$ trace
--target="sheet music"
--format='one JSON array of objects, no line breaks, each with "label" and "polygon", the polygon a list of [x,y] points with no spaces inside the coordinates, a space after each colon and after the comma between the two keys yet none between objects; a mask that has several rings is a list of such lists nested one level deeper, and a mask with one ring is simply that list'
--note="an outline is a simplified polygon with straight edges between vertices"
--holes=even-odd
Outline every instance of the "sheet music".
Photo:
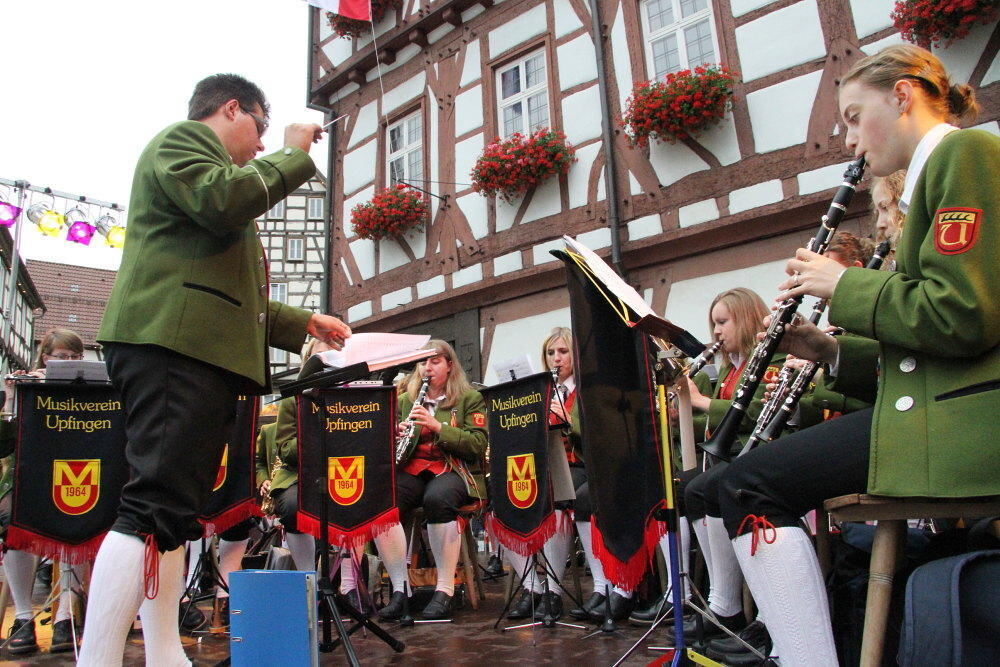
[{"label": "sheet music", "polygon": [[547,453],[550,477],[552,483],[553,501],[557,502],[571,500],[575,500],[576,496],[561,432],[557,430],[549,430]]},{"label": "sheet music", "polygon": [[[528,355],[521,355],[521,356],[501,361],[493,365],[493,368],[499,383],[507,382],[511,380],[526,377],[535,373],[534,367]],[[513,371],[513,378],[511,374]]]},{"label": "sheet music", "polygon": [[659,317],[633,287],[629,285],[603,260],[591,250],[571,237],[563,235],[563,240],[569,250],[583,257],[588,267],[600,280],[605,285],[635,313],[640,317],[648,315]]},{"label": "sheet music", "polygon": [[332,350],[321,352],[318,355],[325,365],[340,368],[363,362],[377,362],[381,360],[407,354],[423,347],[430,339],[430,335],[418,335],[383,333],[357,333],[348,338],[342,350]]}]

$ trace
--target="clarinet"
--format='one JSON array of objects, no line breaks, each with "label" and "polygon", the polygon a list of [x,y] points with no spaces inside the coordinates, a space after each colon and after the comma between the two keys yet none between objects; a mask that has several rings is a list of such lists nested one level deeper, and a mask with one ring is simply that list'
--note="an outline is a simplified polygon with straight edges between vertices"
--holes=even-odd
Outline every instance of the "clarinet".
[{"label": "clarinet", "polygon": [[[404,423],[406,427],[402,434],[397,436],[396,444],[395,457],[397,465],[404,462],[411,454],[410,447],[416,433],[416,423],[408,416]],[[413,405],[423,405],[428,389],[430,377],[425,375]]]},{"label": "clarinet", "polygon": [[[781,407],[762,424],[760,419],[754,432],[739,454],[741,456],[763,442],[770,442],[779,437],[794,413],[799,402],[810,386],[820,366],[817,362],[807,362],[803,367],[783,397],[779,398]],[[879,270],[890,249],[889,241],[883,241],[877,247],[865,269]],[[818,300],[810,320],[814,324],[818,324],[820,316],[827,306],[827,300]],[[774,401],[775,396],[773,394],[770,403]]]},{"label": "clarinet", "polygon": [[686,375],[691,379],[707,365],[722,346],[722,341],[717,341],[701,352],[692,362],[686,371]]},{"label": "clarinet", "polygon": [[[735,391],[731,406],[710,439],[699,445],[705,452],[722,460],[730,460],[729,452],[755,393],[761,381],[765,370],[784,335],[785,331],[795,315],[804,297],[800,295],[783,301],[772,316],[764,339],[757,344],[749,360],[741,382]],[[807,246],[808,250],[821,254],[826,251],[855,193],[857,184],[863,176],[865,160],[863,156],[850,163],[844,174],[844,180],[835,194],[826,214],[822,217],[819,229]]]}]

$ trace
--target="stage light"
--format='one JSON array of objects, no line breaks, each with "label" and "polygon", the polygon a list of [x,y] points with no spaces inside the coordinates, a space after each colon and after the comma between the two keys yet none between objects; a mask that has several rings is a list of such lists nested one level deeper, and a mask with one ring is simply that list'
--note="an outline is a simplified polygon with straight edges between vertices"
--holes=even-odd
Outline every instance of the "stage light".
[{"label": "stage light", "polygon": [[57,236],[65,223],[65,216],[52,210],[46,210],[41,216],[37,223],[39,230],[44,234],[50,236]]},{"label": "stage light", "polygon": [[67,235],[65,240],[85,245],[89,245],[95,233],[95,227],[89,223],[83,220],[78,220],[70,223]]},{"label": "stage light", "polygon": [[106,244],[115,248],[122,248],[124,244],[126,236],[126,228],[118,225],[116,225],[111,228],[106,236]]},{"label": "stage light", "polygon": [[22,209],[12,204],[5,202],[0,202],[0,226],[9,227],[13,225]]},{"label": "stage light", "polygon": [[49,207],[43,204],[33,204],[27,209],[26,215],[31,222],[37,225],[40,221],[42,217],[49,209]]}]

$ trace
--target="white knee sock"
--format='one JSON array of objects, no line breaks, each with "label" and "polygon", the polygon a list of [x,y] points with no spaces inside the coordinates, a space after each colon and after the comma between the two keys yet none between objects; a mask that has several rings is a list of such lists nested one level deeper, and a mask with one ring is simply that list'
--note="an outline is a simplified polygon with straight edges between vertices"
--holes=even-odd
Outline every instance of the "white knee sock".
[{"label": "white knee sock", "polygon": [[[234,571],[242,569],[242,559],[245,553],[249,539],[234,541],[220,540],[218,547],[220,576],[228,588],[229,582],[229,574]],[[217,591],[217,597],[228,597],[229,593],[220,586]]]},{"label": "white knee sock", "polygon": [[354,563],[361,564],[364,557],[364,551],[362,545],[355,548],[347,550],[340,562],[341,566],[340,572],[341,576],[340,590],[342,594],[346,594],[357,589],[357,569]]},{"label": "white knee sock", "polygon": [[429,523],[427,527],[429,540],[437,571],[437,580],[436,591],[441,591],[450,596],[454,595],[455,570],[460,556],[462,534],[459,532],[457,520],[444,523]]},{"label": "white knee sock", "polygon": [[80,589],[89,565],[85,564],[71,565],[64,562],[60,564],[60,602],[53,622],[59,622],[70,618],[74,603],[78,597],[74,589]]},{"label": "white knee sock", "polygon": [[[523,578],[522,585],[524,589],[538,593],[542,593],[542,586],[541,582],[537,576],[534,568],[528,567],[529,558],[507,549],[505,553],[513,573],[516,578],[515,581]],[[528,569],[527,573],[525,570],[526,566]]]},{"label": "white knee sock", "polygon": [[191,664],[184,653],[179,634],[178,608],[183,589],[184,547],[179,548],[159,555],[159,589],[155,599],[143,599],[139,612],[142,623],[146,664],[150,666],[183,666]]},{"label": "white knee sock", "polygon": [[[88,597],[87,618],[82,647],[77,665],[84,667],[112,667],[121,665],[127,634],[135,618],[144,594],[144,579],[143,572],[145,543],[138,537],[110,531],[104,539],[96,559]],[[177,622],[177,604],[175,600],[173,607],[175,627]]]},{"label": "white knee sock", "polygon": [[628,591],[618,586],[614,586],[612,589],[612,592],[615,593],[624,598],[629,599],[632,597],[633,593],[632,591]]},{"label": "white knee sock", "polygon": [[782,527],[774,529],[776,539],[770,544],[759,540],[755,554],[751,556],[752,533],[743,534],[732,541],[736,555],[774,644],[773,655],[777,655],[784,667],[835,667],[838,663],[833,637],[825,584],[810,539],[799,527]]},{"label": "white knee sock", "polygon": [[315,546],[315,539],[311,534],[303,533],[289,533],[284,536],[297,571],[313,571],[316,569]]},{"label": "white knee sock", "polygon": [[713,613],[720,616],[732,616],[742,611],[742,593],[743,575],[730,541],[722,519],[717,517],[706,517],[707,527],[707,536],[712,554],[713,568],[710,572],[710,583],[709,606]]},{"label": "white knee sock", "polygon": [[373,538],[384,566],[390,578],[394,592],[403,592],[407,574],[407,545],[405,532],[401,524],[397,524],[382,534]]},{"label": "white knee sock", "polygon": [[29,619],[33,618],[32,593],[37,563],[37,557],[25,551],[8,550],[4,557],[3,564],[6,580],[10,589],[15,608],[15,617],[21,619]]},{"label": "white knee sock", "polygon": [[711,551],[711,545],[708,536],[708,530],[705,516],[694,520],[690,522],[692,528],[696,536],[701,552],[706,564],[707,574],[711,577],[713,562],[713,555]]},{"label": "white knee sock", "polygon": [[[570,547],[572,540],[572,531],[557,531],[544,543],[543,552],[554,577],[549,579],[549,590],[561,596],[563,588],[555,581],[562,582],[566,570]],[[557,525],[562,525],[562,510],[555,510]]]},{"label": "white knee sock", "polygon": [[576,521],[576,525],[586,557],[587,562],[592,574],[593,580],[593,592],[607,595],[607,590],[608,582],[604,574],[603,567],[599,560],[594,556],[592,544],[591,522]]},{"label": "white knee sock", "polygon": [[188,565],[185,580],[185,589],[196,583],[193,580],[198,563],[200,559],[201,547],[201,539],[187,542]]},{"label": "white knee sock", "polygon": [[[679,550],[681,559],[680,568],[687,575],[689,575],[690,531],[690,525],[686,517],[681,517],[679,526],[678,535]],[[670,594],[669,599],[672,599],[673,576],[670,567],[669,544],[669,535],[665,535],[661,537],[659,545],[664,557],[667,568],[667,575],[668,579],[667,590]],[[685,584],[682,594],[684,600],[690,599],[690,592],[689,577],[685,575],[684,580]]]}]

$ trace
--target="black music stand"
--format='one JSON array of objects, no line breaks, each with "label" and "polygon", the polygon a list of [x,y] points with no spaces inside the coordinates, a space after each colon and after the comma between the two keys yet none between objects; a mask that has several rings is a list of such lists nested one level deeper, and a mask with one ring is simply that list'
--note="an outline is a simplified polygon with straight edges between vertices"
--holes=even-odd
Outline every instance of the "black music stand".
[{"label": "black music stand", "polygon": [[[200,552],[197,557],[198,561],[183,595],[188,600],[184,605],[185,617],[192,607],[196,606],[197,602],[215,596],[215,588],[219,586],[228,593],[229,589],[222,577],[212,553],[212,548],[208,541],[209,537],[201,536]],[[196,594],[202,581],[206,576],[210,578],[212,587],[211,595],[203,593],[200,597]],[[192,552],[189,557],[194,559],[195,555]],[[205,631],[195,630],[192,634]]]}]

